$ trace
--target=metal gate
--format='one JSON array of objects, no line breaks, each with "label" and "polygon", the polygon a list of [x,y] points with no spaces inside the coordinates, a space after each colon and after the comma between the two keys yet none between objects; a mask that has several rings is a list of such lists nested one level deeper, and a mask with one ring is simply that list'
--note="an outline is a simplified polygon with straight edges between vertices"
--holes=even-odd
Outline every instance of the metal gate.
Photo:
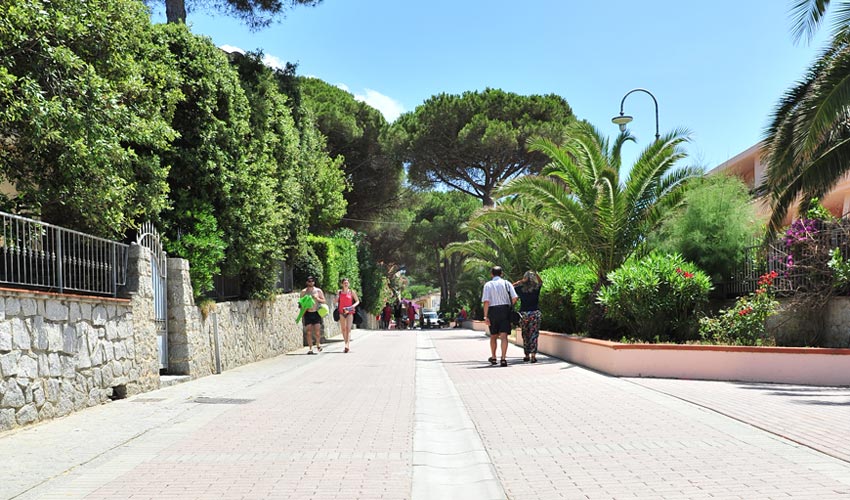
[{"label": "metal gate", "polygon": [[136,243],[149,249],[151,253],[151,266],[152,286],[154,302],[154,313],[157,331],[157,338],[160,369],[168,369],[168,342],[167,319],[167,256],[163,250],[160,236],[151,222],[144,222],[139,230]]}]

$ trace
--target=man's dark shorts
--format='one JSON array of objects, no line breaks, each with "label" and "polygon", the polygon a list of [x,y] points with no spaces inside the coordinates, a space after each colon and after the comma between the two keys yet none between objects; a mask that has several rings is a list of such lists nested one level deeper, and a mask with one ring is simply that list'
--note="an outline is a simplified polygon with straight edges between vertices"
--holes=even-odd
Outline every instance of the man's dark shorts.
[{"label": "man's dark shorts", "polygon": [[323,322],[321,317],[317,311],[312,312],[308,311],[304,313],[303,320],[305,325],[322,324]]},{"label": "man's dark shorts", "polygon": [[490,306],[488,309],[488,317],[490,321],[490,335],[498,335],[502,333],[510,333],[512,329],[510,323],[510,306],[504,305],[500,305],[498,306]]}]

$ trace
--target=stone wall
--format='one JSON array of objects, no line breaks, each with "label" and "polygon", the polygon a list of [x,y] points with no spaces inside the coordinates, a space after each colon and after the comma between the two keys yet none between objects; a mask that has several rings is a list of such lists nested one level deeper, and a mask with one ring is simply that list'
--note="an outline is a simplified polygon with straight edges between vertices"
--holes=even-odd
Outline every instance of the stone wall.
[{"label": "stone wall", "polygon": [[0,430],[68,414],[73,411],[99,404],[109,399],[115,386],[126,386],[133,380],[135,344],[132,332],[132,316],[129,300],[91,301],[86,298],[3,290],[0,300],[0,404]]},{"label": "stone wall", "polygon": [[795,346],[816,345],[821,347],[838,348],[845,348],[850,347],[850,297],[832,297],[829,302],[823,314],[816,317],[805,317],[787,310],[787,300],[780,300],[780,312],[776,315],[768,318],[767,327],[776,338],[779,346]]},{"label": "stone wall", "polygon": [[[0,288],[0,431],[63,415],[116,398],[154,390],[161,386],[149,249],[132,244],[129,251],[127,284],[120,292],[121,298],[104,298]],[[220,359],[220,369],[225,370],[286,353],[306,345],[303,326],[296,322],[298,293],[280,295],[269,301],[237,301],[211,304],[202,311],[194,302],[187,260],[168,258],[168,373],[188,375],[197,379],[217,372],[216,359]],[[334,337],[340,334],[338,324],[328,317],[324,325],[323,338]],[[365,327],[374,329],[374,318],[367,318]],[[334,294],[325,294],[330,305],[335,299]]]},{"label": "stone wall", "polygon": [[0,431],[60,416],[119,397],[151,390],[159,387],[155,329],[152,321],[140,316],[150,304],[150,264],[144,248],[134,247],[131,252],[127,291],[130,299],[118,299],[7,289],[0,289]]},{"label": "stone wall", "polygon": [[[168,262],[169,338],[169,373],[189,375],[193,378],[202,377],[216,372],[216,347],[222,371],[289,352],[306,345],[303,326],[295,321],[299,310],[297,305],[298,293],[282,294],[269,301],[247,300],[211,304],[203,311],[195,305],[189,274],[189,265],[185,259],[169,258]],[[323,339],[339,335],[339,326],[327,317],[324,323]],[[326,294],[326,299],[330,305],[336,297],[332,294]],[[219,340],[216,345],[216,332]]]},{"label": "stone wall", "polygon": [[132,313],[132,330],[135,341],[134,363],[137,371],[133,380],[128,389],[128,395],[154,390],[160,388],[159,367],[159,360],[156,325],[154,311],[151,257],[150,249],[134,244],[129,249],[127,286],[119,293],[129,297]]}]

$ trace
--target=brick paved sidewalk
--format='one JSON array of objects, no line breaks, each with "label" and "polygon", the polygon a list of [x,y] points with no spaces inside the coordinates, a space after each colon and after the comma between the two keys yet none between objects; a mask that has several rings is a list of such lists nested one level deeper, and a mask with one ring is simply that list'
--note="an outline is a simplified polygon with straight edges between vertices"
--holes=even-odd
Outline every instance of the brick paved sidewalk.
[{"label": "brick paved sidewalk", "polygon": [[634,383],[702,406],[843,460],[850,463],[850,387],[839,388],[736,382],[698,381],[687,381],[663,379],[627,379]]},{"label": "brick paved sidewalk", "polygon": [[[110,448],[111,443],[99,444],[105,448],[93,457],[76,457],[65,474],[54,472],[39,480],[30,476],[29,492],[18,497],[0,483],[0,498],[181,499],[403,499],[411,497],[415,335],[398,333],[356,334],[351,353],[343,355],[341,343],[327,347],[319,356],[280,357],[158,391],[129,400],[116,402],[18,433],[0,436],[0,463],[17,462],[16,452],[24,460],[50,456],[52,447],[74,449],[74,443],[84,447],[86,440],[103,441],[90,423],[111,411],[109,418],[103,421],[98,432],[107,434],[119,418],[132,420],[137,409],[143,431]],[[156,414],[149,409],[160,405],[173,419],[149,424]],[[65,427],[64,436],[52,430]],[[208,403],[196,403],[202,395]]]},{"label": "brick paved sidewalk", "polygon": [[[319,356],[287,355],[80,412],[55,421],[0,435],[0,498],[31,499],[404,499],[588,499],[637,498],[850,499],[850,462],[836,458],[846,449],[835,443],[830,456],[776,434],[796,432],[797,440],[824,442],[821,435],[805,435],[802,429],[833,431],[836,440],[844,439],[847,428],[847,389],[814,393],[798,387],[752,386],[706,382],[615,379],[542,355],[540,364],[521,364],[521,349],[510,346],[510,367],[489,367],[486,336],[469,330],[356,332],[351,354],[342,354],[340,342],[329,346]],[[750,419],[774,434],[741,422]]]},{"label": "brick paved sidewalk", "polygon": [[[480,332],[462,331],[432,332],[434,343],[493,461],[509,499],[722,498],[764,499],[777,498],[825,499],[850,498],[850,464],[812,450],[711,411],[621,379],[612,378],[542,355],[540,364],[521,364],[522,350],[511,345],[508,368],[489,367],[487,340]],[[849,425],[847,421],[823,422],[825,426]]]}]

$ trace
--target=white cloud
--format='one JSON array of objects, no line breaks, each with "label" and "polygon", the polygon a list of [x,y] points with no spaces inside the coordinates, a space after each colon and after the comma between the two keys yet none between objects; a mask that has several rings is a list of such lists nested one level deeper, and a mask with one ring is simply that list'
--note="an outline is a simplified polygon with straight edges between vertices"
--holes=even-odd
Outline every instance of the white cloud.
[{"label": "white cloud", "polygon": [[[404,111],[402,104],[392,98],[372,89],[365,89],[365,95],[354,93],[354,98],[359,101],[364,102],[382,113],[386,120],[391,123],[401,115]],[[342,89],[350,92],[347,86],[343,84],[336,85]]]},{"label": "white cloud", "polygon": [[241,54],[245,54],[245,50],[238,47],[233,46],[229,45],[223,45],[219,47],[219,48],[224,51],[230,53],[236,52]]},{"label": "white cloud", "polygon": [[275,56],[267,54],[263,54],[263,62],[265,65],[274,69],[278,69],[283,70],[286,66],[286,61],[283,60]]},{"label": "white cloud", "polygon": [[[264,54],[262,61],[265,65],[273,69],[284,69],[287,62],[276,56],[268,54]],[[228,45],[225,44],[218,47],[224,51],[230,53],[236,52],[244,55],[246,51],[240,47]]]}]

